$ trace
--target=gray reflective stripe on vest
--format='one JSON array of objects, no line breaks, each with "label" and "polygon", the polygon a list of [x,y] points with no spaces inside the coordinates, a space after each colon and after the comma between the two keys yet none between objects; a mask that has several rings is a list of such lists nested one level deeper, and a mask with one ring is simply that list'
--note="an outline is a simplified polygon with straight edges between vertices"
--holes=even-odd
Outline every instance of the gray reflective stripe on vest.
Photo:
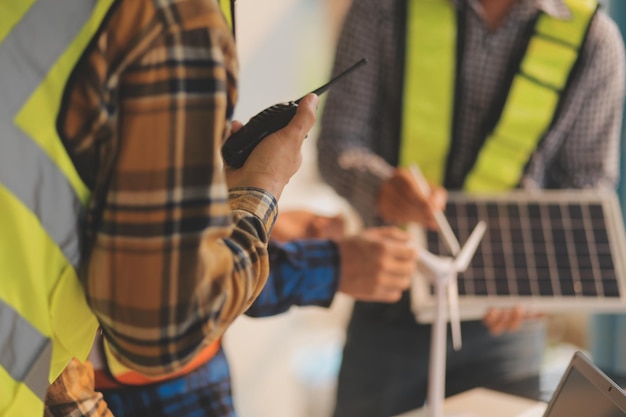
[{"label": "gray reflective stripe on vest", "polygon": [[28,322],[21,317],[12,307],[0,300],[0,363],[15,380],[23,382],[43,401],[48,387],[48,378],[52,353],[52,341],[43,335]]},{"label": "gray reflective stripe on vest", "polygon": [[[41,149],[13,123],[13,119],[33,92],[40,84],[62,52],[67,48],[90,16],[95,1],[79,0],[69,0],[62,3],[52,0],[38,0],[0,45],[0,153],[0,182],[21,200],[40,220],[44,228],[72,265],[77,266],[80,258],[79,234],[77,224],[81,207],[80,201],[64,175]],[[16,380],[24,383],[43,400],[47,388],[51,359],[51,341],[42,335],[8,305],[3,302],[0,306],[0,364]],[[34,52],[27,59],[20,51],[27,48]]]},{"label": "gray reflective stripe on vest", "polygon": [[[95,1],[79,0],[69,0],[62,3],[52,0],[38,0],[0,45],[0,138],[0,181],[26,205],[40,220],[44,228],[72,265],[78,266],[80,249],[77,223],[82,204],[64,175],[41,149],[13,123],[13,119],[33,92],[40,84],[61,53],[65,50],[90,16]],[[19,51],[26,48],[34,52],[26,58]]]}]

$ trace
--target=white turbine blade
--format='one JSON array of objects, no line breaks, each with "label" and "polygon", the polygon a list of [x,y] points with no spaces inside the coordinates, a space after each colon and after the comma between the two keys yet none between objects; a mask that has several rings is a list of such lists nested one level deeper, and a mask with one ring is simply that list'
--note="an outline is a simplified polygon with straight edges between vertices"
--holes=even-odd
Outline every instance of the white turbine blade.
[{"label": "white turbine blade", "polygon": [[433,254],[425,249],[419,248],[419,257],[420,267],[429,271],[432,276],[433,284],[439,286],[446,286],[448,300],[449,318],[451,325],[453,346],[455,350],[461,349],[461,340],[460,317],[458,302],[458,294],[455,265],[450,257],[441,257]]},{"label": "white turbine blade", "polygon": [[460,350],[462,346],[460,313],[459,309],[458,292],[457,273],[462,272],[467,268],[483,236],[486,229],[486,224],[481,220],[474,229],[467,241],[459,253],[454,262],[454,270],[450,272],[453,276],[448,283],[447,291],[449,312],[451,329],[453,346],[454,350]]},{"label": "white turbine blade", "polygon": [[419,257],[418,262],[420,262],[421,266],[436,276],[447,274],[449,270],[453,267],[452,265],[451,258],[447,257],[441,257],[434,254],[430,252],[423,248],[419,248]]},{"label": "white turbine blade", "polygon": [[[443,212],[438,211],[433,214],[438,227],[438,230],[442,237],[445,244],[452,255],[455,256],[460,252],[460,245],[448,221]],[[412,164],[409,169],[416,183],[422,194],[426,196],[430,195],[431,191],[429,186],[417,164]]]},{"label": "white turbine blade", "polygon": [[475,227],[471,234],[459,253],[454,262],[457,272],[462,272],[466,270],[469,265],[482,238],[486,229],[486,225],[484,221],[480,221]]},{"label": "white turbine blade", "polygon": [[459,253],[460,249],[460,245],[447,219],[442,211],[438,211],[433,214],[438,227],[438,229],[448,249],[453,256],[455,256]]},{"label": "white turbine blade", "polygon": [[454,350],[459,350],[462,348],[461,325],[458,295],[458,288],[456,276],[456,271],[454,271],[455,276],[450,279],[447,289],[449,313],[451,329],[452,342]]}]

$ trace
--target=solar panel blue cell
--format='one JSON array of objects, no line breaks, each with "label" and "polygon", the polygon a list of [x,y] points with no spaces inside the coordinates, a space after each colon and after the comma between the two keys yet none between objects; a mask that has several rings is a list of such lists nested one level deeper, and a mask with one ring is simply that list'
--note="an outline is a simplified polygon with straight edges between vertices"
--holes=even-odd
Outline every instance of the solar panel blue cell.
[{"label": "solar panel blue cell", "polygon": [[[485,221],[487,228],[479,247],[467,270],[459,276],[458,286],[462,311],[470,311],[463,317],[476,317],[490,305],[486,300],[495,305],[512,305],[532,300],[533,306],[547,311],[572,308],[605,311],[626,310],[626,300],[622,294],[625,283],[626,241],[620,207],[615,194],[587,190],[534,192],[516,191],[508,194],[486,195],[450,193],[445,215],[459,241],[463,243],[480,220]],[[419,284],[419,278],[412,290],[414,309],[425,317],[431,317],[434,302],[432,285]],[[427,249],[434,254],[449,255],[437,232],[426,232],[425,240]]]},{"label": "solar panel blue cell", "polygon": [[506,295],[510,294],[510,289],[507,281],[503,280],[497,280],[495,283],[495,295]]},{"label": "solar panel blue cell", "polygon": [[539,293],[545,296],[550,296],[554,295],[553,285],[552,281],[551,281],[547,279],[540,279],[536,282],[538,282]]},{"label": "solar panel blue cell", "polygon": [[571,220],[572,219],[582,220],[584,216],[583,214],[583,210],[581,206],[576,204],[568,204],[567,207],[569,212],[569,216]]},{"label": "solar panel blue cell", "polygon": [[524,296],[529,296],[533,294],[533,292],[529,281],[525,279],[518,278],[516,281],[517,289],[519,295]]},{"label": "solar panel blue cell", "polygon": [[601,294],[605,297],[620,297],[621,293],[617,283],[614,279],[607,279],[603,278],[602,280],[603,294]]},{"label": "solar panel blue cell", "polygon": [[566,279],[561,279],[560,282],[560,293],[565,296],[572,296],[576,295],[575,285],[573,281]]},{"label": "solar panel blue cell", "polygon": [[581,281],[582,292],[585,294],[592,296],[598,296],[598,290],[596,281],[592,279],[590,280],[586,279]]},{"label": "solar panel blue cell", "polygon": [[547,270],[548,269],[550,265],[550,261],[547,254],[545,246],[543,247],[544,251],[541,253],[536,253],[535,256],[534,261],[536,269],[537,268],[541,268],[545,270]]}]

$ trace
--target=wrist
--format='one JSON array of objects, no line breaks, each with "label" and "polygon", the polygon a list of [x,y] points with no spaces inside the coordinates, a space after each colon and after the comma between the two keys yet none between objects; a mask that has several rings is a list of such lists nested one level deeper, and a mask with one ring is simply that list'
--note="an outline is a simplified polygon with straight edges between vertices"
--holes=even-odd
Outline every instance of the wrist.
[{"label": "wrist", "polygon": [[277,199],[279,199],[285,186],[288,181],[284,181],[276,178],[274,176],[262,173],[240,173],[232,170],[228,175],[228,183],[229,189],[236,188],[257,188],[266,191]]}]

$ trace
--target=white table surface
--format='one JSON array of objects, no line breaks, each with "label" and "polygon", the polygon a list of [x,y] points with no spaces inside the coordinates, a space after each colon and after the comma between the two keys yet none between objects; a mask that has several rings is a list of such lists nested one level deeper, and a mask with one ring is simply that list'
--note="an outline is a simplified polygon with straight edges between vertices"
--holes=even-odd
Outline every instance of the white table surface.
[{"label": "white table surface", "polygon": [[[528,399],[483,388],[476,388],[449,398],[444,401],[444,417],[532,417],[541,416],[546,407],[546,403]],[[428,417],[427,409],[417,409],[394,417]]]}]

